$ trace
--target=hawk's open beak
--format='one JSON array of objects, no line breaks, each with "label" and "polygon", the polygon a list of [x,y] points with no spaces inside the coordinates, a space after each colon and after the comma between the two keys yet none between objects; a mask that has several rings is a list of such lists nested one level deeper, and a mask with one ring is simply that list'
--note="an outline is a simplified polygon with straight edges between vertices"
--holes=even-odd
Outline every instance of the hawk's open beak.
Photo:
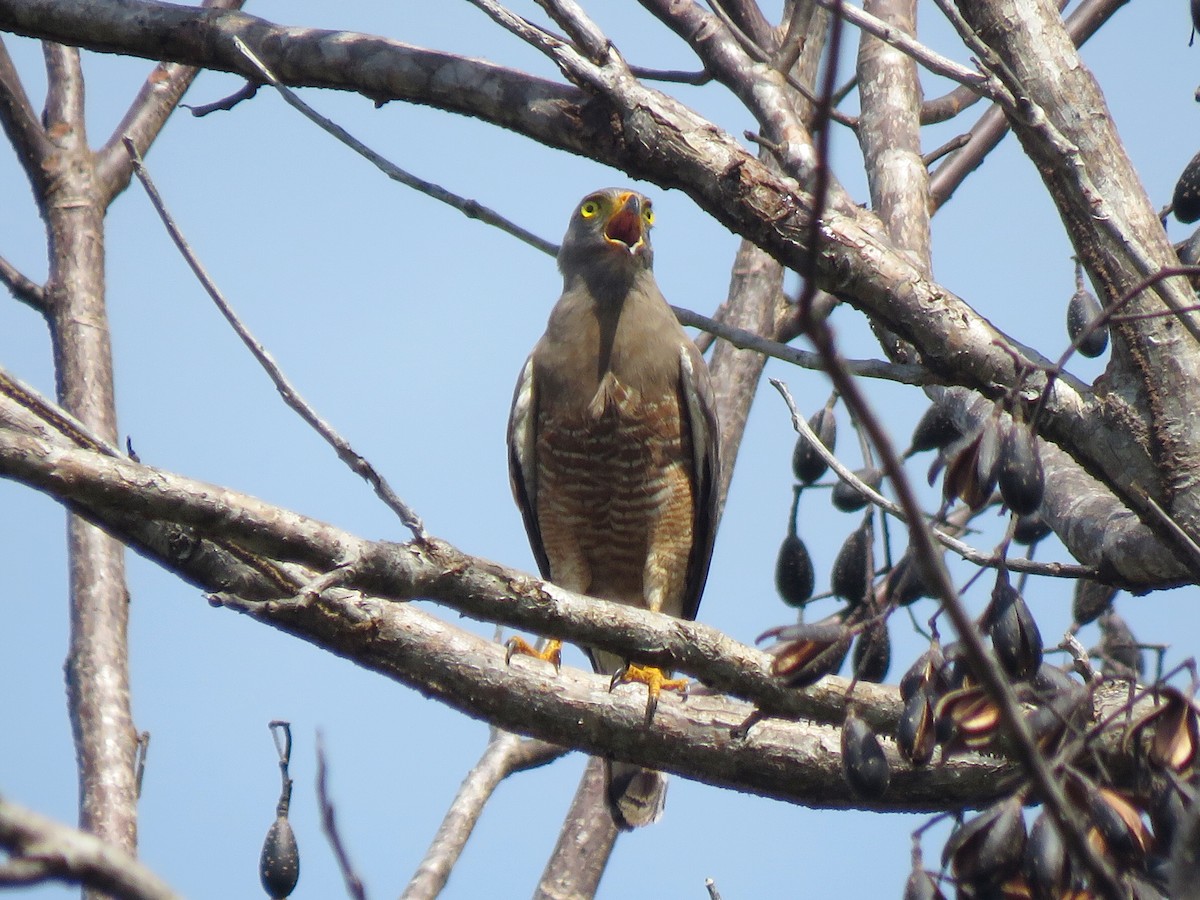
[{"label": "hawk's open beak", "polygon": [[604,230],[604,236],[612,244],[622,244],[632,254],[643,244],[644,232],[639,198],[631,192],[627,192],[620,199],[618,208],[609,219]]}]

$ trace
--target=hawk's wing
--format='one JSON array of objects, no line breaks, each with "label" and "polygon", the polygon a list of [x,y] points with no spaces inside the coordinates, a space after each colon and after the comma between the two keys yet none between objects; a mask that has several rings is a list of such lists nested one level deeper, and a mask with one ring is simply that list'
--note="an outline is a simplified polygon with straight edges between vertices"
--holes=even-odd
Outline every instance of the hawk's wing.
[{"label": "hawk's wing", "polygon": [[689,555],[681,616],[686,619],[695,619],[706,582],[719,518],[720,434],[715,402],[707,368],[692,340],[686,340],[680,350],[679,403],[681,425],[692,449],[691,474],[693,489],[692,545]]},{"label": "hawk's wing", "polygon": [[510,483],[514,498],[521,512],[532,550],[543,578],[550,581],[551,575],[549,561],[546,554],[537,518],[537,468],[536,455],[537,433],[537,393],[532,354],[526,361],[516,386],[508,424],[507,437]]}]

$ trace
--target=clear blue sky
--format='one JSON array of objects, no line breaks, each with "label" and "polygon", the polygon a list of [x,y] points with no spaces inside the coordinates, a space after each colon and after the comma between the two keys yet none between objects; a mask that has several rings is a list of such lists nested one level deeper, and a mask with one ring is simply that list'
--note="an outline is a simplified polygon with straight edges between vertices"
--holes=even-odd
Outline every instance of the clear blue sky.
[{"label": "clear blue sky", "polygon": [[[147,160],[174,214],[226,295],[315,406],[382,470],[435,533],[471,553],[528,569],[535,568],[508,487],[503,439],[512,383],[561,286],[550,258],[390,181],[265,91],[233,111],[200,119],[177,114]],[[153,734],[141,807],[141,856],[174,886],[191,897],[258,897],[257,859],[279,786],[267,720],[290,719],[295,734],[293,818],[303,854],[298,899],[342,896],[341,884],[315,817],[313,735],[323,730],[343,835],[373,897],[395,896],[410,878],[458,785],[487,742],[487,727],[292,638],[207,604],[197,592],[152,564],[130,556],[135,724]],[[188,273],[137,187],[118,199],[108,219],[109,289],[121,427],[145,462],[242,490],[374,538],[403,539],[403,528],[283,404]],[[714,878],[727,900],[764,896],[899,896],[908,865],[910,833],[923,819],[811,810],[674,779],[664,821],[620,840],[600,896],[704,898],[704,878]],[[0,630],[0,793],[66,821],[75,821],[76,779],[63,691],[66,620],[63,511],[41,495],[0,481],[4,626]],[[935,275],[1004,330],[1052,355],[1065,346],[1064,310],[1073,287],[1069,244],[1033,169],[1010,137],[934,221]],[[497,209],[556,241],[577,198],[595,187],[629,182],[622,174],[463,118],[394,102],[378,110],[361,97],[309,91],[306,98],[402,167]],[[1185,3],[1131,3],[1086,51],[1155,205],[1166,204],[1179,171],[1200,147],[1200,47],[1189,49]],[[768,388],[753,408],[699,618],[745,641],[792,616],[774,594],[772,572],[790,501],[793,436],[782,401]],[[528,896],[548,854],[584,761],[578,754],[503,784],[444,893],[449,898]],[[553,74],[546,62],[466,4],[394,4],[256,0],[247,11],[287,24],[360,30]],[[724,298],[736,240],[680,194],[642,185],[655,201],[657,276],[670,301],[710,314]],[[0,252],[39,281],[45,273],[44,239],[27,186],[9,149],[0,150]],[[632,63],[693,69],[690,51],[635,4],[593,3]],[[0,299],[0,365],[51,393],[50,349],[41,319],[13,300]],[[146,62],[86,54],[92,142],[104,140],[150,67]],[[1174,661],[1197,647],[1196,590],[1120,602],[1142,640],[1177,642]],[[831,511],[820,492],[803,500],[801,529],[822,574],[857,519]],[[1035,580],[1027,596],[1050,644],[1069,622],[1069,586]],[[737,135],[754,124],[721,87],[681,88],[679,96]],[[902,442],[925,403],[915,391],[871,386],[880,411]],[[804,410],[815,411],[829,391],[822,376],[771,363],[767,373],[786,379]],[[37,104],[44,90],[40,52],[32,42],[5,38]],[[855,196],[866,198],[856,143],[837,131],[837,173]],[[849,355],[878,355],[856,314],[843,308],[834,319]],[[893,623],[895,679],[918,651],[918,640],[901,616]],[[228,76],[203,73],[186,99],[209,102],[240,86]],[[969,57],[937,26],[926,39],[961,62]],[[974,112],[926,137],[929,150],[974,121]],[[1102,370],[1103,360],[1075,367],[1089,379]],[[838,449],[857,466],[850,431]],[[922,2],[921,15],[936,24],[934,5]],[[1062,549],[1045,547],[1040,558],[1064,558]],[[52,887],[27,896],[68,896]],[[540,19],[531,2],[514,7]]]}]

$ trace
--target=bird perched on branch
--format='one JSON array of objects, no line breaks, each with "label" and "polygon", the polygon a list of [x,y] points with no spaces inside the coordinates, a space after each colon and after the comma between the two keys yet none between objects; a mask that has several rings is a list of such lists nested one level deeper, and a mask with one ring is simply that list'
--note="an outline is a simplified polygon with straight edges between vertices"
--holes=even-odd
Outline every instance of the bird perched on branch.
[{"label": "bird perched on branch", "polygon": [[[512,486],[542,576],[568,590],[688,619],[695,617],[708,572],[717,520],[719,432],[706,364],[663,297],[654,279],[649,231],[655,219],[650,200],[634,191],[608,188],[586,196],[575,209],[557,258],[565,288],[519,378],[509,424],[508,445]],[[651,823],[661,815],[666,792],[663,774],[615,760],[609,764],[609,804],[618,825],[629,828]],[[637,666],[598,648],[586,648],[596,671],[613,676],[613,684],[634,681],[648,685],[647,723],[661,691],[686,689],[686,679],[674,680],[657,668]],[[558,641],[538,653],[516,638],[509,649],[557,661]]]}]

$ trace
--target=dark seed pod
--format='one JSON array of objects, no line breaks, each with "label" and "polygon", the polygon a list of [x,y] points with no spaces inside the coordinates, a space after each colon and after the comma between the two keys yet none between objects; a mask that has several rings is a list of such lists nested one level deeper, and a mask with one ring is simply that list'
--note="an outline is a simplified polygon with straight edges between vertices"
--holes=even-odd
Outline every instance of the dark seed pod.
[{"label": "dark seed pod", "polygon": [[1197,894],[1197,885],[1200,885],[1200,803],[1193,802],[1176,824],[1173,837],[1169,845],[1169,858],[1170,864],[1167,896],[1174,898],[1195,898]]},{"label": "dark seed pod", "polygon": [[841,737],[842,761],[843,773],[855,794],[866,799],[877,799],[883,796],[890,782],[890,766],[875,734],[866,723],[852,711],[844,721]]},{"label": "dark seed pod", "polygon": [[866,627],[859,635],[854,645],[852,660],[852,672],[859,681],[873,683],[882,683],[886,677],[890,666],[891,648],[890,636],[886,622],[881,620]]},{"label": "dark seed pod", "polygon": [[895,564],[887,579],[885,591],[889,603],[901,606],[909,605],[923,597],[931,597],[932,593],[926,584],[918,566],[906,552]]},{"label": "dark seed pod", "polygon": [[902,900],[945,900],[945,896],[940,890],[933,877],[922,868],[914,868],[906,881]]},{"label": "dark seed pod", "polygon": [[[832,487],[831,496],[831,501],[835,508],[843,512],[855,512],[864,508],[868,502],[867,498],[848,482],[840,480]],[[878,492],[882,482],[882,472],[877,468],[870,466],[854,470],[854,474],[864,483]]]},{"label": "dark seed pod", "polygon": [[907,699],[897,730],[897,745],[902,755],[915,766],[927,765],[931,761],[936,744],[933,701],[925,689],[921,688]]},{"label": "dark seed pod", "polygon": [[1119,589],[1088,579],[1078,579],[1075,584],[1072,607],[1072,614],[1075,623],[1081,626],[1092,623],[1102,614],[1111,609],[1113,600]]},{"label": "dark seed pod", "polygon": [[1067,895],[1072,880],[1069,859],[1057,828],[1047,813],[1042,812],[1034,821],[1028,836],[1024,860],[1024,871],[1031,889],[1033,900],[1056,900]]},{"label": "dark seed pod", "polygon": [[958,497],[973,510],[979,510],[988,503],[995,487],[999,456],[999,441],[996,418],[989,416],[974,435],[956,447],[947,450],[948,461],[943,478],[943,496],[947,504]]},{"label": "dark seed pod", "polygon": [[1195,760],[1200,742],[1200,716],[1194,703],[1177,688],[1166,686],[1157,691],[1156,704],[1134,724],[1132,733],[1137,736],[1149,735],[1147,748],[1149,760],[1156,766],[1183,773]]},{"label": "dark seed pod", "polygon": [[938,743],[949,745],[949,749],[960,748],[980,750],[988,746],[998,733],[1001,718],[999,708],[982,687],[977,685],[955,689],[943,696],[937,703],[934,713]]},{"label": "dark seed pod", "polygon": [[1173,842],[1174,838],[1188,813],[1189,807],[1180,791],[1172,783],[1164,781],[1153,797],[1151,805],[1148,811],[1158,847],[1169,848]]},{"label": "dark seed pod", "polygon": [[911,440],[911,445],[904,455],[907,458],[917,453],[946,447],[961,437],[962,433],[944,405],[935,402],[926,409],[914,429]]},{"label": "dark seed pod", "polygon": [[1014,423],[1004,432],[997,480],[1002,497],[1009,508],[1019,515],[1026,515],[1037,511],[1043,499],[1045,485],[1043,468],[1035,437],[1025,423]]},{"label": "dark seed pod", "polygon": [[278,816],[269,829],[263,844],[260,859],[260,877],[264,890],[272,900],[282,900],[290,895],[298,882],[299,872],[299,859],[298,848],[293,831],[288,819],[284,816]]},{"label": "dark seed pod", "polygon": [[1175,186],[1173,194],[1173,209],[1175,217],[1182,223],[1192,223],[1200,219],[1200,154],[1196,154],[1185,167]]},{"label": "dark seed pod", "polygon": [[1102,840],[1104,849],[1108,854],[1123,865],[1140,866],[1152,845],[1152,839],[1139,811],[1121,795],[1106,787],[1098,787],[1089,791],[1088,795],[1090,816],[1093,827]]},{"label": "dark seed pod", "polygon": [[775,581],[777,590],[784,602],[793,607],[802,607],[812,596],[815,584],[814,567],[805,543],[796,534],[790,534],[782,541],[777,558],[775,573]]},{"label": "dark seed pod", "polygon": [[1020,802],[1016,797],[1009,797],[993,805],[966,822],[951,835],[942,852],[943,865],[949,864],[958,878],[968,881],[981,880],[995,884],[1001,882],[1019,867],[1024,853],[1026,837]]},{"label": "dark seed pod", "polygon": [[1027,515],[1018,516],[1014,531],[1014,541],[1019,544],[1029,546],[1050,535],[1051,529],[1037,512]]},{"label": "dark seed pod", "polygon": [[831,573],[831,590],[833,594],[846,600],[853,606],[863,602],[869,589],[871,567],[870,563],[872,531],[868,521],[849,534],[835,558]]},{"label": "dark seed pod", "polygon": [[943,676],[946,663],[940,643],[933,641],[930,646],[912,665],[901,678],[900,691],[902,699],[907,700],[920,689],[924,689],[932,696],[937,696],[949,689]]},{"label": "dark seed pod", "polygon": [[987,617],[990,622],[988,629],[996,655],[1006,672],[1014,678],[1020,680],[1031,678],[1038,670],[1042,662],[1042,641],[1039,629],[1025,601],[1009,582],[1007,572],[1001,572],[997,579]]},{"label": "dark seed pod", "polygon": [[1109,337],[1107,324],[1092,329],[1081,341],[1080,336],[1091,327],[1092,323],[1102,315],[1102,309],[1096,297],[1085,288],[1080,287],[1070,299],[1067,310],[1067,331],[1073,344],[1079,339],[1078,349],[1079,353],[1089,358],[1095,358],[1102,354],[1107,346]]},{"label": "dark seed pod", "polygon": [[1101,640],[1099,651],[1102,661],[1102,673],[1122,678],[1136,678],[1144,673],[1144,662],[1141,650],[1135,637],[1126,622],[1115,612],[1110,610],[1099,617],[1097,621],[1101,632]]},{"label": "dark seed pod", "polygon": [[[795,477],[804,485],[812,484],[824,475],[828,468],[828,464],[804,435],[800,435],[797,440],[793,454],[792,465]],[[835,450],[837,432],[836,419],[831,404],[824,407],[812,416],[808,423],[813,432],[820,438],[822,444],[831,452]]]},{"label": "dark seed pod", "polygon": [[771,629],[759,638],[775,637],[779,642],[767,650],[772,655],[771,672],[792,687],[805,687],[839,670],[850,648],[853,632],[835,618],[815,623],[802,623],[784,628]]}]

